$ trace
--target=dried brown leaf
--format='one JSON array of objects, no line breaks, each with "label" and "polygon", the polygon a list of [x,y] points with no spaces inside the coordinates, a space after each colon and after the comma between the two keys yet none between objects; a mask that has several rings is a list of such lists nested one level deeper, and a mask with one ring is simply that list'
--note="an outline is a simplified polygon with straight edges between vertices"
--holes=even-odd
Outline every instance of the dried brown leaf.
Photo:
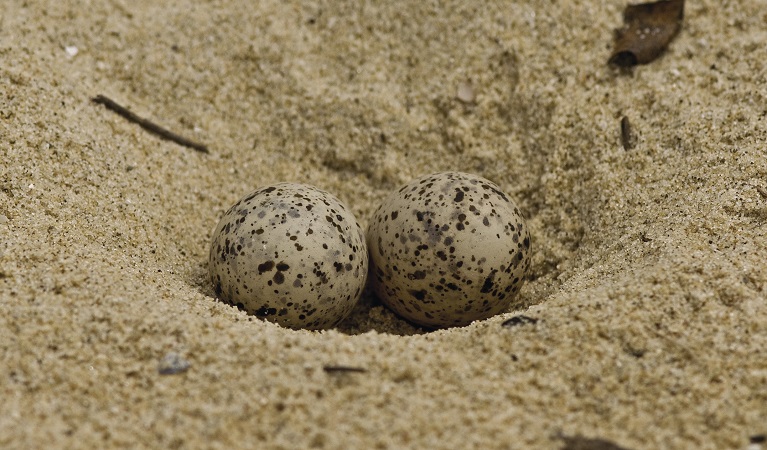
[{"label": "dried brown leaf", "polygon": [[651,3],[628,5],[624,11],[624,27],[616,31],[614,51],[608,62],[615,65],[626,67],[651,62],[662,53],[681,28],[683,16],[684,0],[664,0]]}]

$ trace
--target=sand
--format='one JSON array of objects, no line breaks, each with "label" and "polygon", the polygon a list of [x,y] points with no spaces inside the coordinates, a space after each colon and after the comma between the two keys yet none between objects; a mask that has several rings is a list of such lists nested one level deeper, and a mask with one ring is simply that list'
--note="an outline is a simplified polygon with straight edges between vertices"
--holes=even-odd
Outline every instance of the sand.
[{"label": "sand", "polygon": [[[604,439],[628,449],[741,449],[767,431],[767,290],[767,13],[762,2],[700,0],[687,5],[683,30],[660,60],[625,72],[607,66],[613,29],[620,25],[624,1],[413,2],[151,1],[6,1],[0,14],[0,435],[0,448],[467,448],[560,449],[565,435]],[[280,181],[309,182],[342,198],[365,226],[378,203],[393,189],[420,175],[456,169],[490,178],[512,195],[528,218],[534,245],[533,270],[521,293],[507,313],[461,328],[430,332],[408,325],[366,294],[354,314],[337,329],[321,332],[293,331],[253,318],[216,300],[207,276],[208,245],[218,219],[238,198],[257,187]],[[90,100],[99,93],[211,148],[207,155],[160,139]],[[635,146],[628,151],[621,145],[620,120],[629,118]],[[501,323],[522,314],[538,321],[505,328]],[[328,364],[362,368],[361,372],[325,371]],[[163,373],[186,362],[188,371]]]}]

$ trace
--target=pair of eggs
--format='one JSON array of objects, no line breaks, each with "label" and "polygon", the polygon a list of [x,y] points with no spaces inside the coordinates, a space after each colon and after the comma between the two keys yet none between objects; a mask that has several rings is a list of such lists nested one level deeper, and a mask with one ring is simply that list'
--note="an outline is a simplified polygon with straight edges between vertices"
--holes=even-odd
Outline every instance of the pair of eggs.
[{"label": "pair of eggs", "polygon": [[351,212],[332,194],[308,185],[281,183],[259,189],[241,199],[225,213],[214,232],[209,257],[209,270],[217,297],[254,315],[290,328],[324,329],[334,327],[351,312],[359,299],[369,277],[375,294],[394,312],[413,323],[432,328],[460,326],[504,312],[519,290],[530,267],[530,236],[523,217],[514,202],[495,184],[481,177],[459,172],[443,172],[416,179],[390,195],[376,211],[365,234]]}]

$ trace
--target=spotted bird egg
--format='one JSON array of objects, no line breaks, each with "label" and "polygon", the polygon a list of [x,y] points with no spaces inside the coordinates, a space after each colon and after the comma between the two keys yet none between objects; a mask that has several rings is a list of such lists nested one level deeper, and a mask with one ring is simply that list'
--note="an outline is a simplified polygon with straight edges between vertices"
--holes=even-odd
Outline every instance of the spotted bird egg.
[{"label": "spotted bird egg", "polygon": [[333,195],[311,186],[291,183],[281,183],[259,189],[241,199],[225,213],[214,231],[209,257],[209,273],[219,298],[254,315],[290,328],[325,329],[334,326],[350,313],[360,296],[366,281],[368,266],[368,254],[362,229],[351,212]]},{"label": "spotted bird egg", "polygon": [[437,328],[466,325],[475,320],[484,319],[506,310],[521,287],[531,264],[531,243],[527,225],[517,206],[497,185],[479,176],[458,172],[445,172],[430,175],[414,180],[388,197],[376,211],[367,231],[367,240],[371,258],[371,280],[375,293],[388,307],[407,320],[428,327]]}]

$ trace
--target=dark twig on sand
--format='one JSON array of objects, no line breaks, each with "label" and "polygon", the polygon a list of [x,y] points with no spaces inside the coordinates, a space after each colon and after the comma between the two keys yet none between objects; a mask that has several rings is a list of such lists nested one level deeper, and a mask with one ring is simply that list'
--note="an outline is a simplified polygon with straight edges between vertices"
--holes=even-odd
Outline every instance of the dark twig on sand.
[{"label": "dark twig on sand", "polygon": [[359,367],[344,366],[338,365],[323,365],[323,370],[327,373],[363,373],[367,372],[367,369]]},{"label": "dark twig on sand", "polygon": [[192,141],[184,137],[170,131],[146,119],[139,117],[128,109],[120,105],[114,101],[102,95],[98,95],[91,100],[95,103],[103,105],[129,121],[137,124],[146,130],[157,135],[162,138],[193,149],[200,152],[209,153],[208,148],[203,144]]},{"label": "dark twig on sand", "polygon": [[632,131],[630,122],[627,116],[623,116],[620,122],[621,138],[622,145],[625,150],[630,150],[633,146]]}]

